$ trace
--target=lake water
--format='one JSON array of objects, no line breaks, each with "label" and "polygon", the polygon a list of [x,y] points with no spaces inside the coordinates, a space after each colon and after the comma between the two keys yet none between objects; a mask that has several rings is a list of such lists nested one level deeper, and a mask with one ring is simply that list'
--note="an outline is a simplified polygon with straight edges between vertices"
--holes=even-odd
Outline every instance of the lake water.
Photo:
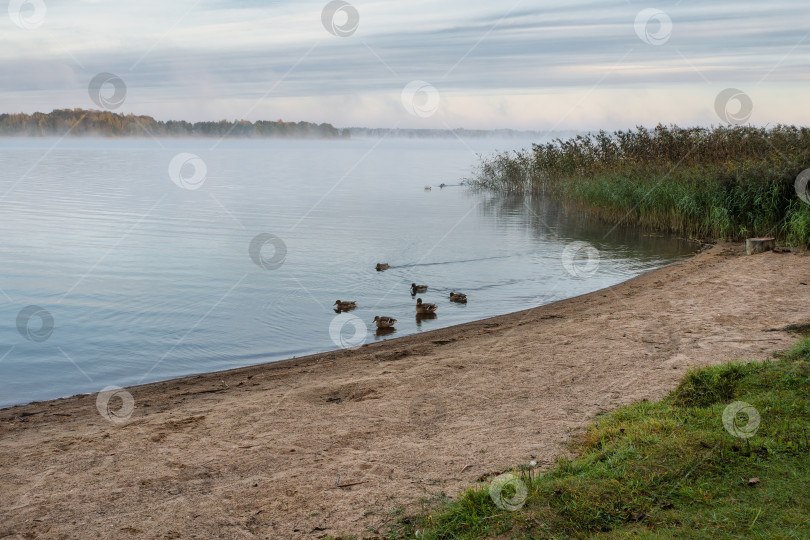
[{"label": "lake water", "polygon": [[[457,183],[470,174],[478,153],[522,148],[529,142],[506,140],[416,140],[360,139],[340,141],[88,139],[0,139],[0,220],[0,406],[83,393],[276,360],[420,332],[533,307],[612,285],[690,253],[695,246],[676,239],[623,228],[615,229],[566,215],[543,201],[473,193]],[[418,320],[409,288],[413,281],[431,286],[421,297],[440,306],[436,319]],[[372,321],[376,314],[398,318],[395,332],[379,335]],[[339,316],[331,308],[336,299],[358,301],[358,309]],[[450,290],[464,291],[470,299],[466,305],[447,301]],[[374,271],[378,261],[392,265],[386,272]]]}]

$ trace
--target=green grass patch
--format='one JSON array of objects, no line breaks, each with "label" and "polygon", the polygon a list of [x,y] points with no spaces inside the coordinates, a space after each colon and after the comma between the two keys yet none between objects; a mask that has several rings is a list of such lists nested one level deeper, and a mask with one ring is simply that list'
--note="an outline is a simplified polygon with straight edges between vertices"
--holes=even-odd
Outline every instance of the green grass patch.
[{"label": "green grass patch", "polygon": [[[774,361],[728,364],[690,371],[675,391],[659,402],[643,402],[624,407],[600,418],[575,442],[576,460],[560,459],[552,469],[541,473],[523,465],[512,472],[527,489],[522,496],[515,481],[500,492],[502,499],[520,507],[512,511],[491,496],[489,484],[471,489],[455,500],[424,501],[422,513],[401,517],[390,532],[389,538],[549,538],[590,537],[623,538],[631,535],[646,538],[810,538],[810,339],[806,338]],[[742,402],[751,405],[735,415],[731,404]]]},{"label": "green grass patch", "polygon": [[641,226],[694,238],[712,238],[738,240],[753,236],[774,236],[791,245],[810,246],[810,205],[797,195],[796,182],[798,175],[810,166],[810,128],[779,126],[767,129],[744,126],[708,129],[658,125],[653,131],[643,128],[610,134],[604,132],[533,146],[531,150],[499,154],[483,158],[470,184],[479,188],[499,192],[545,194],[607,221]]}]

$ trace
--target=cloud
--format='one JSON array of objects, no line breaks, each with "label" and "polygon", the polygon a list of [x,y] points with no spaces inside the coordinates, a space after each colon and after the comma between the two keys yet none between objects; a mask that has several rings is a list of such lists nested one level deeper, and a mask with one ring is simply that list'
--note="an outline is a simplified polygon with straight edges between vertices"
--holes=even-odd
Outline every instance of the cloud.
[{"label": "cloud", "polygon": [[[766,123],[793,113],[794,122],[808,122],[810,113],[783,102],[778,108],[772,101],[807,85],[810,39],[802,23],[810,9],[801,1],[687,3],[661,2],[659,7],[672,19],[672,34],[663,46],[643,42],[633,28],[637,13],[651,5],[642,2],[538,1],[499,5],[482,1],[354,2],[361,20],[356,34],[341,39],[325,31],[319,16],[325,2],[207,0],[199,3],[142,1],[136,9],[116,3],[49,2],[46,22],[36,30],[22,30],[6,19],[0,29],[0,103],[6,111],[49,110],[56,107],[91,107],[85,86],[97,72],[108,71],[125,79],[129,92],[122,110],[195,120],[245,116],[250,120],[279,117],[335,122],[345,125],[378,125],[398,121],[426,127],[443,127],[444,122],[472,127],[504,127],[557,122],[562,114],[528,102],[580,108],[565,120],[601,127],[623,126],[639,117],[625,96],[645,95],[643,102],[673,121],[711,121],[699,111],[710,110],[717,91],[736,84],[758,96],[759,110],[770,116],[755,115],[751,120]],[[398,104],[400,90],[414,78],[432,83],[444,98],[438,115],[416,121]],[[606,110],[579,106],[564,97],[588,95],[619,100]]]}]

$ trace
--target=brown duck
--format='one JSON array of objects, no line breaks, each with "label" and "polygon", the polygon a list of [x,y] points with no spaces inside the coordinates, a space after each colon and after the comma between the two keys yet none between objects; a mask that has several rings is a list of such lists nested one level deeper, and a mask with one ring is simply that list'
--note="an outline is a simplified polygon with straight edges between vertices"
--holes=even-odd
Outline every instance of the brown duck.
[{"label": "brown duck", "polygon": [[422,299],[418,297],[416,307],[416,312],[419,314],[431,314],[436,312],[437,308],[436,304],[427,303],[423,303]]}]

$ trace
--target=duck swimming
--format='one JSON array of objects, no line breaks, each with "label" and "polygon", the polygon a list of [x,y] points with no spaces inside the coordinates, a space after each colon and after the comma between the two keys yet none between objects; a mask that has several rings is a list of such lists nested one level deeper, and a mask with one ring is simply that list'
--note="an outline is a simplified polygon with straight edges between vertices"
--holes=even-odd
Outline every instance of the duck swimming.
[{"label": "duck swimming", "polygon": [[431,314],[436,312],[437,308],[436,304],[427,303],[423,303],[422,299],[418,297],[416,307],[416,312],[420,314]]},{"label": "duck swimming", "polygon": [[452,302],[462,303],[466,303],[467,301],[467,297],[464,293],[459,293],[451,292],[449,297]]},{"label": "duck swimming", "polygon": [[382,316],[375,316],[374,321],[378,329],[379,328],[390,328],[394,326],[397,322],[397,320],[390,317]]},{"label": "duck swimming", "polygon": [[427,292],[429,286],[425,285],[418,285],[414,283],[412,283],[411,288],[411,293],[412,295],[416,295],[418,293],[422,293]]}]

